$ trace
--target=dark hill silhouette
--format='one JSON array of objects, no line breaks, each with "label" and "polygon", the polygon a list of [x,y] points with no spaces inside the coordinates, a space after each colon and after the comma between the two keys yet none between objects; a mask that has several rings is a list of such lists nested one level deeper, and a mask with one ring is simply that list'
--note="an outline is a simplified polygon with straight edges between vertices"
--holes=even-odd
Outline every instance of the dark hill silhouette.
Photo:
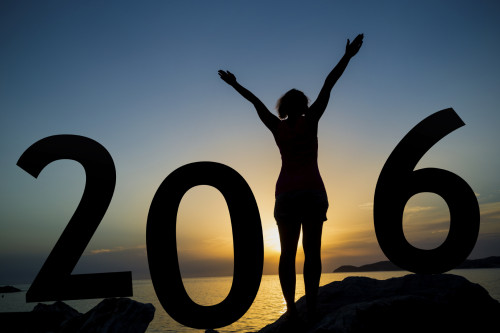
[{"label": "dark hill silhouette", "polygon": [[9,293],[20,292],[21,290],[12,286],[1,286],[0,289],[0,293]]},{"label": "dark hill silhouette", "polygon": [[[381,261],[379,262],[373,263],[360,266],[344,265],[337,268],[333,272],[343,273],[350,272],[360,272],[383,271],[399,271],[403,270],[389,261]],[[500,256],[493,256],[485,258],[472,260],[465,260],[463,263],[456,267],[456,269],[465,269],[488,268],[500,268]]]}]

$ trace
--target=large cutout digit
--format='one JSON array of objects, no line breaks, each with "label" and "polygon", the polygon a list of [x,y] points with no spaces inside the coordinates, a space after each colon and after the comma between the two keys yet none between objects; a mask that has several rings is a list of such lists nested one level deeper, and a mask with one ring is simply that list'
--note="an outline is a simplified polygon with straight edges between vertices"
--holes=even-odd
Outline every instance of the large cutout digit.
[{"label": "large cutout digit", "polygon": [[[465,125],[453,109],[449,108],[435,113],[416,125],[401,141],[396,147],[387,160],[380,174],[375,191],[374,206],[374,221],[376,234],[380,247],[388,258],[395,264],[404,269],[417,273],[442,273],[454,268],[466,259],[474,247],[478,236],[480,220],[478,203],[474,192],[464,180],[452,172],[435,168],[428,168],[412,171],[423,155],[437,142],[456,129]],[[404,208],[408,200],[414,195],[423,192],[429,192],[434,193],[442,197],[448,205],[450,213],[450,227],[448,235],[444,242],[437,248],[429,250],[418,249],[408,243],[403,232],[402,221]]]},{"label": "large cutout digit", "polygon": [[[229,325],[244,315],[254,300],[260,285],[263,266],[263,241],[262,230],[258,208],[251,190],[243,178],[234,170],[222,164],[211,162],[198,162],[185,165],[172,172],[163,182],[156,192],[149,211],[146,234],[148,259],[151,278],[158,298],[164,308],[173,319],[186,326],[202,329],[215,328]],[[191,300],[183,285],[178,262],[176,239],[176,223],[178,207],[184,194],[191,188],[198,185],[209,185],[218,189],[223,195],[227,203],[230,215],[233,235],[234,261],[234,270],[233,281],[229,294],[221,303],[211,306],[201,306]]]},{"label": "large cutout digit", "polygon": [[84,167],[86,174],[86,183],[82,198],[74,214],[33,282],[26,295],[26,302],[115,297],[122,296],[132,296],[132,283],[131,272],[123,272],[70,275],[98,226],[108,207],[114,191],[116,177],[114,163],[107,150],[101,145],[95,141],[85,137],[74,135],[57,135],[45,138],[35,143],[24,152],[18,161],[17,165],[36,178],[47,165],[59,159],[68,159],[77,161]]}]

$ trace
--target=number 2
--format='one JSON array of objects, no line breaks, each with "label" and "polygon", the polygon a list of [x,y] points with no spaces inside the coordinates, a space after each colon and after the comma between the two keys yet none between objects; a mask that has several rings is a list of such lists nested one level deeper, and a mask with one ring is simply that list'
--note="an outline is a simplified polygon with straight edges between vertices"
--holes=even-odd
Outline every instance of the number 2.
[{"label": "number 2", "polygon": [[55,135],[43,139],[35,143],[26,150],[18,160],[17,165],[36,178],[47,165],[57,160],[68,159],[77,161],[84,167],[86,174],[86,184],[81,200],[77,208],[26,294],[26,302],[115,297],[120,296],[132,296],[132,276],[130,271],[124,272],[102,273],[71,275],[71,273],[101,221],[109,205],[114,191],[116,176],[113,160],[107,150],[101,145],[95,141],[85,137],[74,135]]}]

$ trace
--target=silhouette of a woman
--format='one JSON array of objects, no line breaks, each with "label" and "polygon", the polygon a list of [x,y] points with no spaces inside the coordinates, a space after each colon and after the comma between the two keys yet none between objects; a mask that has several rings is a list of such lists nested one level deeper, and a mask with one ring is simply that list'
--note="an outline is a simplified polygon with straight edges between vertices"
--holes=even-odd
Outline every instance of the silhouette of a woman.
[{"label": "silhouette of a woman", "polygon": [[348,38],[344,56],[329,74],[315,102],[310,107],[308,98],[299,90],[293,89],[284,94],[278,101],[277,108],[279,118],[272,114],[256,96],[237,82],[236,78],[231,72],[219,70],[219,76],[245,98],[253,104],[262,122],[272,133],[281,153],[282,165],[275,191],[276,199],[274,213],[280,234],[281,252],[279,267],[279,276],[282,289],[287,305],[287,313],[292,318],[298,316],[294,300],[296,283],[295,260],[301,226],[303,231],[303,246],[305,257],[303,273],[306,293],[307,315],[310,319],[314,316],[321,272],[321,241],[323,222],[327,220],[326,213],[329,205],[325,188],[319,170],[317,161],[318,149],[317,131],[319,120],[326,108],[330,97],[331,90],[344,71],[352,57],[358,53],[363,41],[363,34],[359,34],[351,44]]}]

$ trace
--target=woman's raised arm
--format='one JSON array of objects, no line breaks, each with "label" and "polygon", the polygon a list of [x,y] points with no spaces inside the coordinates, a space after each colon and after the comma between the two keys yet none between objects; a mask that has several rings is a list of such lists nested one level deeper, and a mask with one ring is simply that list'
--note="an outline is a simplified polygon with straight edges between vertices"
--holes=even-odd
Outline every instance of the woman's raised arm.
[{"label": "woman's raised arm", "polygon": [[359,34],[353,41],[351,44],[348,38],[347,43],[346,50],[344,55],[339,62],[328,75],[322,88],[316,100],[309,109],[311,115],[319,119],[324,112],[327,106],[330,96],[331,91],[336,82],[340,78],[352,57],[357,54],[362,45],[363,41],[363,34]]},{"label": "woman's raised arm", "polygon": [[221,79],[231,86],[246,99],[253,104],[257,112],[259,117],[264,124],[274,133],[280,120],[268,110],[266,106],[251,92],[242,86],[238,83],[235,76],[231,72],[227,71],[219,70],[218,73]]}]

